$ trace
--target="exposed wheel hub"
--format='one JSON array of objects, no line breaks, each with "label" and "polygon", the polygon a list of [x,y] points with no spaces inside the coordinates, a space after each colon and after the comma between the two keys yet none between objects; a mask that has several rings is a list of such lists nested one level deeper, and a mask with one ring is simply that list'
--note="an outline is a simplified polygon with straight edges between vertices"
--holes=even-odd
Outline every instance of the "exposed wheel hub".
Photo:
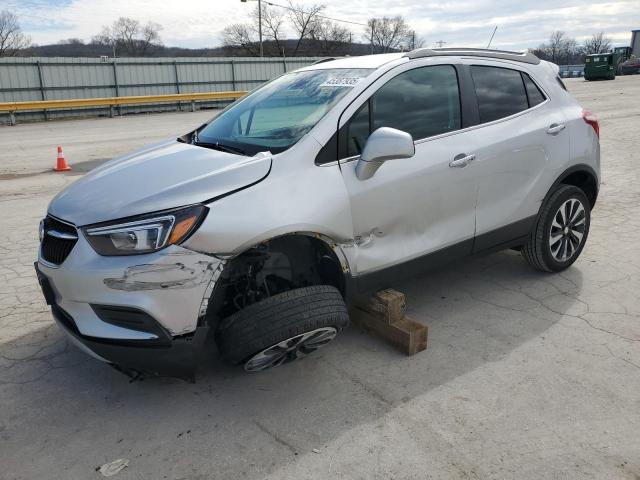
[{"label": "exposed wheel hub", "polygon": [[274,345],[258,353],[249,359],[245,364],[244,369],[247,371],[261,371],[281,365],[303,357],[332,341],[338,332],[334,327],[323,327],[318,329],[295,336]]}]

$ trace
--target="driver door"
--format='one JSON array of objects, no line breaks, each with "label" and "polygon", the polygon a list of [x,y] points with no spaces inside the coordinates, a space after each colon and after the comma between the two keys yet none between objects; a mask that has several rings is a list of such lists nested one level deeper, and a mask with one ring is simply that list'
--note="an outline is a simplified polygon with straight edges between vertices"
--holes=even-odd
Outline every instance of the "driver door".
[{"label": "driver door", "polygon": [[[363,278],[373,273],[383,273],[384,281],[390,281],[390,266],[400,277],[412,273],[411,265],[421,269],[471,252],[475,227],[475,205],[477,194],[473,160],[464,165],[453,161],[473,154],[473,141],[469,132],[459,131],[463,128],[459,88],[456,70],[453,65],[434,65],[415,68],[415,63],[400,74],[396,68],[376,81],[373,95],[364,102],[345,111],[339,133],[340,166],[349,196],[353,221],[356,276]],[[410,133],[415,141],[415,155],[411,158],[386,161],[370,180],[357,179],[355,171],[358,158],[370,133],[383,126],[395,128]],[[419,257],[424,262],[406,263]]]}]

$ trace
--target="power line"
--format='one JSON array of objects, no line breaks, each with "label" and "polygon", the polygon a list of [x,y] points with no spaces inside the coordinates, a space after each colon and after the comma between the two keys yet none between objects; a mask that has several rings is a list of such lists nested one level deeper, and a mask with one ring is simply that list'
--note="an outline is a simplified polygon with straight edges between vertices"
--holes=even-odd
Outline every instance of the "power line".
[{"label": "power line", "polygon": [[[344,23],[352,24],[362,26],[368,26],[368,24],[365,24],[348,20],[344,20],[319,14],[315,14],[317,17],[339,22]],[[288,6],[277,4],[264,0],[262,1],[268,5],[286,9],[292,11],[303,14],[310,15],[312,12],[307,12]]]}]

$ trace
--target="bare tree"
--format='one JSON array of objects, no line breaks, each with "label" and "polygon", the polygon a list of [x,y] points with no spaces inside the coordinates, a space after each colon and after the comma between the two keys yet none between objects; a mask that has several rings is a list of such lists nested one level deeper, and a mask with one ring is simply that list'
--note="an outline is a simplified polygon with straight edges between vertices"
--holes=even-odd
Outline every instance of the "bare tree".
[{"label": "bare tree", "polygon": [[243,49],[250,55],[259,55],[259,45],[254,33],[250,25],[237,23],[239,24],[233,24],[225,28],[222,33],[223,39],[223,45],[226,47]]},{"label": "bare tree", "polygon": [[415,49],[424,47],[426,42],[424,38],[418,35],[415,30],[409,30],[407,34],[405,42],[406,44],[406,49],[410,51]]},{"label": "bare tree", "polygon": [[368,27],[365,36],[373,46],[375,51],[384,53],[398,49],[404,40],[405,41],[409,32],[409,27],[404,18],[400,16],[392,17],[372,18],[368,20]]},{"label": "bare tree", "polygon": [[101,34],[93,37],[92,43],[112,46],[118,53],[132,56],[145,56],[151,54],[162,45],[159,33],[162,28],[159,24],[152,22],[143,25],[137,20],[127,17],[121,17],[109,27],[107,26],[103,27]]},{"label": "bare tree", "polygon": [[609,38],[604,36],[604,32],[602,31],[597,34],[592,35],[592,37],[584,42],[583,47],[585,55],[594,54],[603,53],[611,51],[612,45],[612,40]]},{"label": "bare tree", "polygon": [[[282,42],[284,33],[283,32],[285,20],[284,14],[278,10],[264,5],[262,7],[262,24],[263,38],[272,40],[275,44],[279,56],[282,53]],[[253,15],[256,28],[259,20],[258,8],[257,5]]]},{"label": "bare tree", "polygon": [[110,33],[107,27],[103,27],[101,33],[92,37],[91,36],[90,44],[96,45],[100,45],[111,46],[112,42],[111,38]]},{"label": "bare tree", "polygon": [[578,61],[581,54],[581,52],[575,39],[569,37],[562,31],[554,31],[549,38],[549,42],[541,45],[533,52],[538,56],[557,64],[568,64]]},{"label": "bare tree", "polygon": [[6,10],[0,11],[0,57],[7,56],[16,56],[20,50],[27,48],[31,43],[31,38],[22,33],[22,32],[16,15]]},{"label": "bare tree", "polygon": [[351,33],[348,28],[342,27],[336,22],[326,19],[318,19],[317,23],[311,34],[311,39],[314,43],[314,47],[319,50],[321,55],[330,55],[337,51],[350,41]]},{"label": "bare tree", "polygon": [[563,52],[566,39],[565,32],[558,30],[552,33],[550,37],[547,49],[551,57],[551,62],[557,63],[560,57]]},{"label": "bare tree", "polygon": [[303,40],[311,38],[318,27],[321,19],[318,15],[325,9],[325,5],[315,4],[307,7],[299,4],[295,4],[290,0],[289,3],[289,18],[291,25],[296,32],[298,37],[293,54],[295,56],[299,49]]},{"label": "bare tree", "polygon": [[[238,48],[243,50],[250,55],[258,55],[260,51],[259,41],[260,19],[260,13],[257,6],[251,13],[249,22],[230,25],[223,30],[223,43],[225,47]],[[262,23],[262,34],[263,40],[272,40],[274,48],[271,54],[281,55],[283,46],[284,34],[285,18],[284,14],[263,4],[261,17]]]}]

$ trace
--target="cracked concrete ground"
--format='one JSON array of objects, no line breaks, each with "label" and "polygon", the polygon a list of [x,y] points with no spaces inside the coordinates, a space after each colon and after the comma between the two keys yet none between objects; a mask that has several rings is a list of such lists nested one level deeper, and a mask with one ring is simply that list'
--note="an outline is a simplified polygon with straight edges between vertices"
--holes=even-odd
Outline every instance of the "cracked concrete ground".
[{"label": "cracked concrete ground", "polygon": [[[116,478],[226,479],[370,478],[540,479],[640,479],[640,179],[638,141],[640,129],[640,76],[602,82],[566,81],[571,92],[601,118],[603,183],[587,245],[577,264],[561,274],[549,275],[531,271],[516,252],[508,251],[462,263],[396,286],[407,294],[410,315],[430,325],[429,350],[409,359],[380,341],[352,328],[318,354],[268,373],[248,375],[213,358],[201,367],[196,385],[169,379],[150,379],[132,385],[122,375],[75,349],[53,323],[37,285],[32,264],[36,254],[38,224],[52,195],[98,161],[172,132],[181,133],[212,114],[205,112],[34,124],[0,128],[3,159],[0,167],[0,479],[100,479],[95,467],[125,457],[131,462]],[[53,165],[56,144],[70,145],[66,152],[76,170],[71,174],[36,173]],[[117,137],[121,142],[102,142]]]}]

